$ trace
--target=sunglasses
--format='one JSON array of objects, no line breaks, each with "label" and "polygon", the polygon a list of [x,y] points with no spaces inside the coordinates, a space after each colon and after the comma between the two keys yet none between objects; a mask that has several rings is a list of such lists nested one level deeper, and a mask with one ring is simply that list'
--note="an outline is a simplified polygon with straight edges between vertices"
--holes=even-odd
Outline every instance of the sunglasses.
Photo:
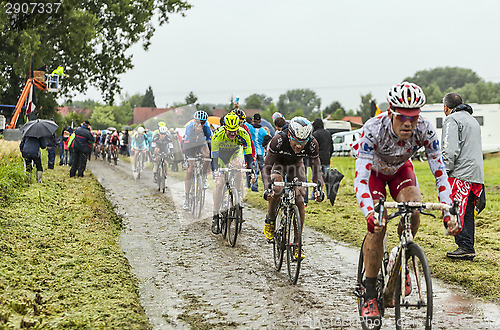
[{"label": "sunglasses", "polygon": [[290,136],[291,140],[295,141],[299,144],[301,145],[307,143],[309,140],[309,138],[304,140],[300,140],[295,138],[291,135]]},{"label": "sunglasses", "polygon": [[396,112],[391,109],[391,113],[397,117],[400,121],[404,123],[405,122],[408,120],[413,121],[417,119],[418,119],[419,115],[411,116],[404,115],[400,113]]},{"label": "sunglasses", "polygon": [[197,120],[196,122],[202,125],[204,125],[206,121]]}]

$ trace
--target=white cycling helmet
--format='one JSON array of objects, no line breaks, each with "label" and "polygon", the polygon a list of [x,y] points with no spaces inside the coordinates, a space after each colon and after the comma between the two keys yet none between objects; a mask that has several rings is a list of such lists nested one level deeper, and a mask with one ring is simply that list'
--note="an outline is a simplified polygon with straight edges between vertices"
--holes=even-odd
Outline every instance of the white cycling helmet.
[{"label": "white cycling helmet", "polygon": [[142,127],[139,127],[137,131],[138,131],[139,135],[140,134],[144,133],[144,127],[140,126]]},{"label": "white cycling helmet", "polygon": [[168,130],[169,129],[165,126],[160,126],[159,129],[159,133],[162,134],[166,134]]},{"label": "white cycling helmet", "polygon": [[310,121],[303,117],[294,117],[290,122],[288,128],[291,134],[296,138],[300,140],[304,140],[310,138],[311,135],[313,130],[313,127]]},{"label": "white cycling helmet", "polygon": [[391,107],[392,108],[406,108],[411,109],[420,108],[425,105],[426,101],[425,95],[421,87],[413,83],[407,82],[406,81],[393,86],[389,91],[387,95],[387,100]]}]

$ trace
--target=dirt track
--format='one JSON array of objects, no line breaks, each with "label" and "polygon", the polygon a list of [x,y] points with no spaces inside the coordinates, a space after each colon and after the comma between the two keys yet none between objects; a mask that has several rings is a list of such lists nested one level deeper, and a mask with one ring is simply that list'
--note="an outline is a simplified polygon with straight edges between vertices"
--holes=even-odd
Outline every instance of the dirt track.
[{"label": "dirt track", "polygon": [[[142,172],[140,180],[134,180],[130,165],[121,162],[116,166],[95,159],[89,163],[89,168],[107,190],[109,198],[123,217],[124,230],[121,236],[121,245],[139,281],[141,300],[154,329],[223,327],[228,328],[359,328],[354,290],[358,251],[336,242],[323,234],[306,228],[304,232],[304,249],[307,256],[302,265],[299,283],[295,286],[290,284],[283,269],[281,273],[274,271],[272,257],[272,245],[267,243],[262,233],[264,213],[247,206],[244,211],[245,224],[234,249],[219,235],[215,236],[210,232],[211,214],[211,194],[207,194],[208,203],[205,207],[205,218],[196,219],[182,210],[184,195],[184,183],[169,178],[168,191],[164,194],[158,192],[152,181],[151,171]],[[435,328],[496,328],[500,326],[498,305],[483,304],[465,295],[457,288],[451,288],[434,281]],[[393,310],[387,310],[384,322],[389,325],[392,320]]]}]

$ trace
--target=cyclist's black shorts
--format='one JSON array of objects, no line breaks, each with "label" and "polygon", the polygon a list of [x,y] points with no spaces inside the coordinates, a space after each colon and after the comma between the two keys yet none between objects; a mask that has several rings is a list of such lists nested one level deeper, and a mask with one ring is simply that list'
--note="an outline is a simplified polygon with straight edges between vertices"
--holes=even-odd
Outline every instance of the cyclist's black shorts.
[{"label": "cyclist's black shorts", "polygon": [[307,181],[306,177],[305,168],[302,160],[300,160],[294,164],[288,165],[283,165],[279,163],[275,163],[272,167],[271,174],[278,174],[285,178],[285,174],[287,177],[287,182],[291,182],[296,176],[299,181],[305,182]]}]

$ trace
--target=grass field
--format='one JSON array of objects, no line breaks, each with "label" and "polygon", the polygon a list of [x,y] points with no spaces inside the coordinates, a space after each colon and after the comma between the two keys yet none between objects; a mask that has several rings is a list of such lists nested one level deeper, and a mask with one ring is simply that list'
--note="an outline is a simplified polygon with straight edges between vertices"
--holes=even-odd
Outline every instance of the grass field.
[{"label": "grass field", "polygon": [[[449,283],[459,284],[475,295],[496,302],[500,302],[500,243],[498,239],[500,230],[500,161],[500,157],[487,157],[484,162],[486,177],[486,190],[487,204],[486,208],[478,217],[476,221],[476,257],[474,261],[452,261],[445,257],[446,252],[456,250],[456,245],[452,236],[445,236],[441,217],[434,218],[427,216],[421,216],[421,225],[415,241],[422,246],[428,257],[433,275]],[[360,246],[366,232],[366,223],[357,203],[353,184],[354,180],[354,159],[345,157],[332,158],[332,165],[345,175],[334,207],[327,201],[322,203],[310,202],[306,210],[306,225],[315,228],[328,234],[335,239],[348,243],[356,247]],[[416,161],[414,165],[421,189],[423,202],[437,202],[437,194],[433,176],[427,163]],[[262,208],[267,210],[267,204],[262,198],[262,193],[251,192],[247,194],[247,201]],[[397,240],[396,231],[397,221],[393,221],[388,224],[389,245],[393,247]]]},{"label": "grass field", "polygon": [[[13,144],[0,140],[0,183],[3,189],[8,189],[8,194],[0,194],[0,226],[1,230],[0,253],[0,328],[21,328],[25,327],[48,328],[148,328],[148,322],[140,303],[135,279],[131,273],[129,264],[118,244],[121,221],[106,198],[104,190],[93,176],[87,174],[85,178],[69,178],[69,167],[58,167],[54,170],[44,172],[43,184],[26,185],[22,161],[17,150],[18,142]],[[47,164],[46,151],[42,163]]]}]

